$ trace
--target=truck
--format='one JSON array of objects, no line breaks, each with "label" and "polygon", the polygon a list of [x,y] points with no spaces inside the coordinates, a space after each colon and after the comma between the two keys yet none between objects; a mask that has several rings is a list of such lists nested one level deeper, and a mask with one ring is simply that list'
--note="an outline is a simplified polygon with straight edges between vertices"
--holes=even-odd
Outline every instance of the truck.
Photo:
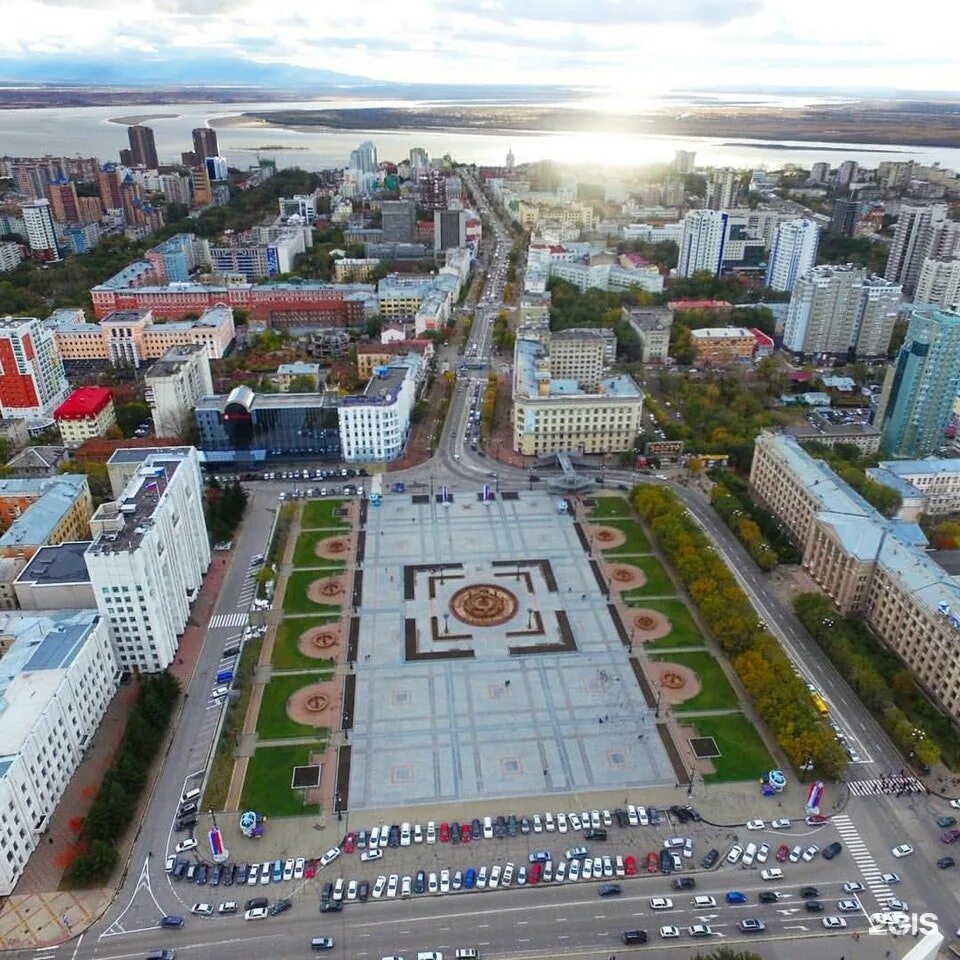
[{"label": "truck", "polygon": [[382,475],[376,473],[371,479],[369,499],[372,506],[379,506],[382,502]]}]

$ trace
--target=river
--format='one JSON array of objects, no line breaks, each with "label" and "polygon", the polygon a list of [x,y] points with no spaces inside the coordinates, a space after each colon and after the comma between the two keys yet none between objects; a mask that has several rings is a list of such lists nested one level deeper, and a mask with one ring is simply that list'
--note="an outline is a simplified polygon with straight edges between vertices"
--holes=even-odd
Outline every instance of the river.
[{"label": "river", "polygon": [[[398,161],[408,156],[411,147],[423,147],[432,157],[447,154],[459,161],[502,165],[509,149],[519,163],[546,159],[575,164],[603,164],[622,167],[669,161],[677,150],[694,150],[698,165],[775,169],[786,163],[810,164],[823,160],[835,165],[848,158],[870,168],[887,159],[911,159],[960,169],[960,148],[784,141],[776,142],[726,138],[664,136],[632,133],[606,133],[437,130],[331,130],[319,128],[291,129],[243,122],[239,116],[245,112],[289,109],[293,103],[263,101],[237,104],[169,104],[0,110],[0,155],[35,156],[42,154],[96,156],[105,161],[118,159],[118,151],[128,145],[125,124],[111,121],[138,117],[154,129],[161,162],[178,162],[180,152],[191,149],[191,129],[211,122],[218,130],[220,149],[233,166],[244,168],[260,158],[273,158],[279,167],[294,166],[316,169],[344,166],[350,151],[362,140],[375,140],[381,159]],[[402,105],[393,100],[324,99],[297,103],[303,109]],[[408,106],[425,106],[422,101]]]}]

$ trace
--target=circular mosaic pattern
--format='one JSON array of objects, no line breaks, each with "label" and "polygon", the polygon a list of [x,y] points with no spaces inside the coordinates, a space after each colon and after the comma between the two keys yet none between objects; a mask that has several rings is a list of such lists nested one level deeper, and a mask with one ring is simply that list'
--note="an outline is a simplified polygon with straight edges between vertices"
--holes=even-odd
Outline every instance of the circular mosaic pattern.
[{"label": "circular mosaic pattern", "polygon": [[449,604],[451,612],[461,622],[477,627],[488,627],[502,624],[514,616],[518,607],[517,597],[509,590],[497,584],[480,584],[461,588],[452,596]]},{"label": "circular mosaic pattern", "polygon": [[337,703],[335,690],[331,689],[329,685],[319,684],[309,684],[290,695],[286,705],[286,712],[289,718],[295,722],[307,726],[314,726],[321,721],[321,715],[327,713],[326,725],[329,725],[329,713],[336,710]]},{"label": "circular mosaic pattern", "polygon": [[672,671],[665,671],[661,676],[661,685],[671,690],[680,690],[685,686],[686,680],[680,673]]},{"label": "circular mosaic pattern", "polygon": [[302,633],[298,639],[297,645],[298,651],[306,656],[320,659],[338,656],[341,642],[341,628],[336,624],[329,624],[318,627],[314,627]]}]

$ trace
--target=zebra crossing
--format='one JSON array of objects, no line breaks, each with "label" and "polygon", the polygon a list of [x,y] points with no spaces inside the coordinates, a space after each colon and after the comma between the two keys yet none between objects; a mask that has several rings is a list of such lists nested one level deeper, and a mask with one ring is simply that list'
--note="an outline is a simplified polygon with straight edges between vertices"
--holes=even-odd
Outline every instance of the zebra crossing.
[{"label": "zebra crossing", "polygon": [[925,786],[915,777],[897,777],[877,778],[861,780],[849,781],[848,786],[853,795],[859,797],[890,795],[901,795],[905,793],[925,793]]},{"label": "zebra crossing", "polygon": [[213,629],[233,627],[243,627],[248,623],[249,613],[243,613],[219,614],[211,618],[208,625],[208,629]]},{"label": "zebra crossing", "polygon": [[256,581],[251,575],[245,582],[238,595],[236,605],[238,608],[245,609],[249,606],[255,595],[257,587]]},{"label": "zebra crossing", "polygon": [[888,883],[882,879],[882,872],[877,866],[876,862],[849,816],[845,814],[838,814],[831,817],[831,823],[836,827],[846,850],[859,868],[867,886],[882,907],[894,897]]}]

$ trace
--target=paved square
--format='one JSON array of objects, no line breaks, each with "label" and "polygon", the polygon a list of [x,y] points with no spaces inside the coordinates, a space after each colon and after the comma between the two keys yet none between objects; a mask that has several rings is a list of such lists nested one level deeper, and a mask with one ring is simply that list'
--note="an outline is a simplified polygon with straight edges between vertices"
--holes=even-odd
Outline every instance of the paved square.
[{"label": "paved square", "polygon": [[[356,697],[351,742],[350,806],[357,808],[672,783],[675,778],[636,683],[629,661],[570,516],[556,514],[556,499],[540,493],[523,493],[518,500],[483,503],[461,496],[451,505],[416,503],[408,496],[387,496],[382,506],[368,511],[359,638]],[[505,620],[492,627],[463,622],[450,611],[450,598],[466,586],[502,587],[518,601]],[[404,633],[415,628],[418,651],[470,650],[460,659],[407,659]],[[558,653],[545,648],[561,643],[565,623],[575,644]],[[405,568],[414,567],[412,598],[405,600]],[[450,564],[441,573],[431,565]],[[533,653],[515,649],[534,645]]]}]

